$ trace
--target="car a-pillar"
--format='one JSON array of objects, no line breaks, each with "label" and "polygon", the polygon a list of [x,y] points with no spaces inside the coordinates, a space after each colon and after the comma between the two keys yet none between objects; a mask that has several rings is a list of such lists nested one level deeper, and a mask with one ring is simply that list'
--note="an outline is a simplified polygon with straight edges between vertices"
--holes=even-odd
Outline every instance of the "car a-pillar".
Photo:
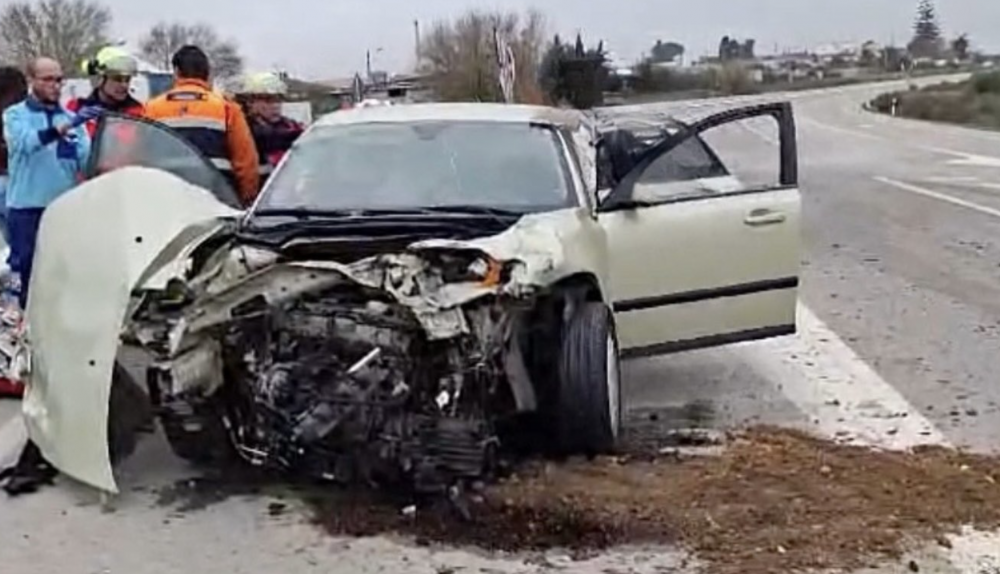
[{"label": "car a-pillar", "polygon": [[547,437],[546,451],[555,456],[585,455],[592,456],[611,453],[616,449],[621,431],[623,407],[617,337],[612,310],[604,303],[596,278],[589,275],[577,275],[558,283],[549,294],[538,301],[532,320],[529,366],[539,400],[536,443],[539,437]]}]

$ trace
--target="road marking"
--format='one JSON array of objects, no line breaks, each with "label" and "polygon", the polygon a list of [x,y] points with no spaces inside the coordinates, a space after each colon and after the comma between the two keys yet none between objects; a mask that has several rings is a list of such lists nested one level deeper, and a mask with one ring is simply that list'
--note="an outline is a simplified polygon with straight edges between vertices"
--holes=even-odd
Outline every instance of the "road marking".
[{"label": "road marking", "polygon": [[956,151],[943,148],[933,147],[926,147],[920,146],[924,149],[943,154],[956,156],[958,158],[946,162],[951,165],[974,167],[1000,167],[1000,158],[995,157]]},{"label": "road marking", "polygon": [[871,133],[861,132],[839,126],[835,126],[823,123],[811,118],[803,116],[796,120],[802,125],[808,125],[826,130],[862,138],[879,141],[887,141],[882,137]]},{"label": "road marking", "polygon": [[805,305],[798,305],[798,335],[754,344],[739,345],[734,348],[758,374],[779,385],[779,390],[811,420],[813,430],[826,437],[847,443],[896,450],[902,450],[925,444],[952,446],[940,430],[863,360]]},{"label": "road marking", "polygon": [[906,191],[935,199],[979,212],[985,214],[1000,218],[1000,210],[985,206],[965,200],[943,193],[918,186],[894,180],[886,177],[877,176],[872,179],[897,188]]}]

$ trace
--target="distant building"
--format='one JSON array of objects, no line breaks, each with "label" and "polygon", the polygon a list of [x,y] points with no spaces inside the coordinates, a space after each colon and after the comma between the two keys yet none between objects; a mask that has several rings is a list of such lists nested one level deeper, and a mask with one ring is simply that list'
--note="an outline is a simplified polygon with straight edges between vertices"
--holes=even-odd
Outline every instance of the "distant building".
[{"label": "distant building", "polygon": [[[386,100],[396,103],[412,103],[430,101],[434,98],[426,76],[411,74],[398,74],[390,75],[384,72],[378,75],[374,71],[371,78],[376,81],[362,82],[360,88],[362,99],[375,99]],[[319,83],[326,87],[328,94],[338,101],[355,103],[357,87],[355,85],[355,77],[323,81]]]}]

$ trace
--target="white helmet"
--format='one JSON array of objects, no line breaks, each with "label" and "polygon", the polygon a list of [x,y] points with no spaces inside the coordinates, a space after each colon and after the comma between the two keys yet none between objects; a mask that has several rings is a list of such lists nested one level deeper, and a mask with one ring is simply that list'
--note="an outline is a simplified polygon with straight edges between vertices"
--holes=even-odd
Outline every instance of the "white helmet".
[{"label": "white helmet", "polygon": [[385,100],[381,100],[373,98],[369,98],[357,103],[354,107],[358,108],[379,107],[384,107],[393,105],[391,101]]},{"label": "white helmet", "polygon": [[239,87],[236,91],[239,95],[249,96],[260,95],[285,96],[288,90],[286,84],[277,74],[271,73],[259,73],[246,76]]},{"label": "white helmet", "polygon": [[138,70],[138,66],[134,57],[126,50],[117,46],[109,46],[100,50],[95,57],[84,61],[81,68],[88,76],[100,76],[112,74],[118,74],[128,76],[134,76]]}]

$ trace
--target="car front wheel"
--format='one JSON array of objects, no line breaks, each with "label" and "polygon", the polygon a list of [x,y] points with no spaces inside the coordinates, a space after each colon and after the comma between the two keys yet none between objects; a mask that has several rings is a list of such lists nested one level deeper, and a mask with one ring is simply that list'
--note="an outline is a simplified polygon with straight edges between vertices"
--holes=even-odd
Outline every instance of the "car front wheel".
[{"label": "car front wheel", "polygon": [[579,308],[566,325],[561,343],[559,362],[558,397],[554,416],[559,450],[564,454],[598,455],[613,452],[618,441],[622,418],[622,407],[618,347],[613,315],[610,309],[601,302],[586,302]]}]

